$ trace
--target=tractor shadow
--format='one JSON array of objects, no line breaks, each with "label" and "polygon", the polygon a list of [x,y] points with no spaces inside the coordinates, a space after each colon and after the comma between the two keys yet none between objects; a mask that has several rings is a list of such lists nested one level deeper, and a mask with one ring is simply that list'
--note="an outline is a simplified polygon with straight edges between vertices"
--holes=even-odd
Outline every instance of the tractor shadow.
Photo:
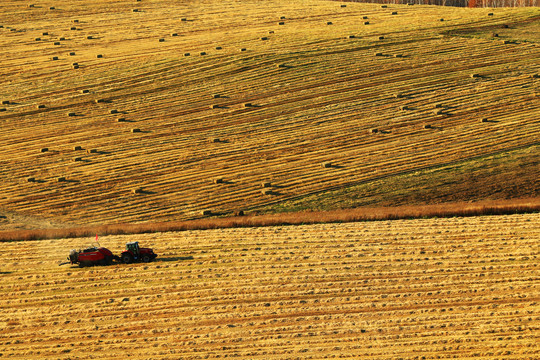
[{"label": "tractor shadow", "polygon": [[163,258],[158,257],[155,261],[156,262],[172,262],[190,260],[194,260],[194,257],[192,256],[180,256],[178,257],[161,257]]}]

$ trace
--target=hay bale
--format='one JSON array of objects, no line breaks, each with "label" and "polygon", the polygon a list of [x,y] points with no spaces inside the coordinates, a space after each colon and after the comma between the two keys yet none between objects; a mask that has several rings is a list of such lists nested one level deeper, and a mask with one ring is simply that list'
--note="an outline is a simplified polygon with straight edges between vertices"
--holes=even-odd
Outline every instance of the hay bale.
[{"label": "hay bale", "polygon": [[211,138],[210,141],[212,143],[219,143],[222,141],[218,138]]},{"label": "hay bale", "polygon": [[70,117],[72,117],[76,116],[76,113],[74,112],[68,112],[68,114],[66,114]]},{"label": "hay bale", "polygon": [[509,25],[508,24],[504,24],[500,27],[505,29],[509,28]]},{"label": "hay bale", "polygon": [[139,12],[139,9],[132,9],[132,12]]},{"label": "hay bale", "polygon": [[37,41],[41,41],[41,38],[38,37],[33,40]]},{"label": "hay bale", "polygon": [[103,58],[103,55],[102,54],[98,54],[97,53],[96,58]]},{"label": "hay bale", "polygon": [[432,125],[430,124],[427,124],[423,125],[423,128],[426,129],[431,129],[432,127]]},{"label": "hay bale", "polygon": [[159,42],[163,42],[166,40],[164,38],[160,38],[159,41]]},{"label": "hay bale", "polygon": [[73,30],[71,31],[76,30],[78,29],[75,27],[71,27],[70,30]]},{"label": "hay bale", "polygon": [[264,188],[270,188],[272,186],[271,182],[265,181],[261,183],[261,187]]},{"label": "hay bale", "polygon": [[75,52],[71,52],[70,51],[69,56],[75,56]]},{"label": "hay bale", "polygon": [[224,183],[224,179],[221,177],[217,177],[219,178],[216,178],[213,180],[214,184],[222,184]]},{"label": "hay bale", "polygon": [[79,91],[81,92],[79,93],[85,94],[89,93],[89,90],[87,89],[83,89]]},{"label": "hay bale", "polygon": [[440,103],[435,103],[434,106],[434,108],[441,108],[444,106]]},{"label": "hay bale", "polygon": [[438,20],[441,22],[443,22],[446,21],[442,18]]},{"label": "hay bale", "polygon": [[125,118],[121,117],[122,118],[117,118],[117,120],[115,121],[120,122],[124,122],[127,120]]},{"label": "hay bale", "polygon": [[218,50],[222,50],[222,47],[220,46],[216,46],[215,49]]},{"label": "hay bale", "polygon": [[73,160],[75,162],[77,162],[82,161],[82,157],[74,157]]},{"label": "hay bale", "polygon": [[390,14],[393,15],[398,15],[398,12],[396,11],[394,11]]},{"label": "hay bale", "polygon": [[52,59],[54,61],[60,59],[56,56],[53,56]]},{"label": "hay bale", "polygon": [[3,112],[8,110],[5,108],[0,108],[0,112]]},{"label": "hay bale", "polygon": [[208,216],[212,215],[212,211],[210,210],[202,210],[201,213],[202,216]]},{"label": "hay bale", "polygon": [[57,177],[56,181],[59,182],[65,182],[66,180],[66,178],[64,177]]},{"label": "hay bale", "polygon": [[369,21],[365,21],[364,24],[364,25],[368,25],[371,23]]},{"label": "hay bale", "polygon": [[185,57],[190,56],[190,53],[188,52],[186,53],[184,53],[184,55]]},{"label": "hay bale", "polygon": [[93,39],[93,36],[90,35],[89,34],[86,38],[90,40],[91,39]]},{"label": "hay bale", "polygon": [[353,39],[357,37],[354,35],[348,35],[347,39],[348,38],[349,39]]},{"label": "hay bale", "polygon": [[97,153],[97,149],[88,149],[87,152],[87,154],[90,154]]},{"label": "hay bale", "polygon": [[387,8],[387,5],[381,5],[381,8]]},{"label": "hay bale", "polygon": [[55,42],[52,44],[57,46],[62,44],[59,42]]},{"label": "hay bale", "polygon": [[340,4],[342,5],[339,7],[344,8],[348,5],[344,4]]},{"label": "hay bale", "polygon": [[207,54],[207,53],[203,51],[201,53],[200,51],[200,56],[208,55]]},{"label": "hay bale", "polygon": [[216,104],[212,104],[211,106],[210,104],[210,109],[219,109],[220,107],[220,106]]},{"label": "hay bale", "polygon": [[132,128],[131,131],[133,133],[139,133],[142,131],[138,128]]},{"label": "hay bale", "polygon": [[142,194],[144,192],[143,188],[138,187],[140,188],[135,188],[131,189],[131,192],[134,194]]},{"label": "hay bale", "polygon": [[79,69],[79,65],[73,65],[73,67],[72,65],[73,69]]},{"label": "hay bale", "polygon": [[64,37],[60,37],[59,39],[60,41],[64,41],[67,39]]},{"label": "hay bale", "polygon": [[443,109],[436,109],[432,112],[436,115],[443,115]]},{"label": "hay bale", "polygon": [[493,14],[495,13],[489,13],[486,15],[491,16],[495,15]]},{"label": "hay bale", "polygon": [[488,118],[481,118],[480,121],[481,123],[485,123],[489,122]]},{"label": "hay bale", "polygon": [[244,108],[248,108],[253,106],[252,103],[244,103],[243,106]]},{"label": "hay bale", "polygon": [[402,111],[409,110],[409,107],[405,105],[401,106],[398,108]]},{"label": "hay bale", "polygon": [[270,30],[269,29],[268,34],[274,34],[274,30]]},{"label": "hay bale", "polygon": [[243,210],[237,210],[234,212],[234,216],[244,216],[245,214]]},{"label": "hay bale", "polygon": [[268,37],[261,37],[260,39],[263,41],[265,41],[269,39]]},{"label": "hay bale", "polygon": [[368,16],[363,16],[362,19],[367,20],[368,18]]},{"label": "hay bale", "polygon": [[38,105],[37,104],[37,109],[41,109],[46,108],[46,106],[42,104]]},{"label": "hay bale", "polygon": [[80,146],[74,146],[73,149],[74,151],[78,151],[82,150],[82,147]]},{"label": "hay bale", "polygon": [[403,98],[404,96],[404,94],[400,93],[397,93],[393,94],[393,97],[396,98]]},{"label": "hay bale", "polygon": [[383,56],[383,53],[381,52],[377,52],[373,55],[378,56]]},{"label": "hay bale", "polygon": [[181,18],[181,21],[186,22],[187,20],[187,18]]},{"label": "hay bale", "polygon": [[49,7],[49,10],[55,10],[55,8],[56,7],[53,6]]},{"label": "hay bale", "polygon": [[278,25],[285,25],[285,22],[278,22]]},{"label": "hay bale", "polygon": [[2,103],[4,105],[10,104],[10,101],[8,100],[2,100],[1,104]]},{"label": "hay bale", "polygon": [[277,68],[285,68],[288,67],[284,64],[277,64]]},{"label": "hay bale", "polygon": [[118,112],[118,110],[116,109],[112,109],[108,112],[110,112],[110,114],[117,114]]},{"label": "hay bale", "polygon": [[394,54],[394,58],[401,58],[404,56],[401,54]]},{"label": "hay bale", "polygon": [[498,33],[492,33],[492,37],[499,37]]},{"label": "hay bale", "polygon": [[40,151],[42,153],[50,151],[49,150],[49,148],[45,147],[43,148],[41,148]]},{"label": "hay bale", "polygon": [[326,22],[326,25],[332,25],[334,24],[330,21]]},{"label": "hay bale", "polygon": [[509,40],[503,40],[502,43],[505,44],[509,44],[512,42]]},{"label": "hay bale", "polygon": [[171,33],[172,38],[173,37],[177,37],[179,35],[176,33]]},{"label": "hay bale", "polygon": [[332,167],[332,163],[330,162],[323,162],[322,164],[321,162],[321,167],[324,168],[330,168]]},{"label": "hay bale", "polygon": [[380,36],[379,35],[378,40],[383,40],[386,38],[384,36]]},{"label": "hay bale", "polygon": [[372,134],[375,134],[379,132],[380,131],[376,128],[373,128],[368,131]]},{"label": "hay bale", "polygon": [[271,189],[262,189],[261,192],[264,195],[273,195],[273,193]]},{"label": "hay bale", "polygon": [[95,99],[95,103],[104,103],[105,101],[105,99],[99,98],[100,99]]},{"label": "hay bale", "polygon": [[73,19],[72,22],[75,23],[79,23],[79,20],[77,19]]},{"label": "hay bale", "polygon": [[33,8],[36,6],[33,4],[28,4],[28,8]]},{"label": "hay bale", "polygon": [[471,79],[472,78],[478,78],[481,76],[479,74],[475,73],[469,75]]},{"label": "hay bale", "polygon": [[220,98],[220,94],[214,94],[211,96],[215,99]]},{"label": "hay bale", "polygon": [[35,178],[33,177],[29,177],[25,180],[28,182],[35,182]]},{"label": "hay bale", "polygon": [[242,48],[241,47],[240,52],[244,52],[248,49],[245,48]]},{"label": "hay bale", "polygon": [[47,32],[42,32],[43,37],[44,36],[48,36],[50,34]]},{"label": "hay bale", "polygon": [[287,18],[285,16],[281,16],[280,19],[283,20]]},{"label": "hay bale", "polygon": [[540,78],[540,74],[532,74],[531,76],[530,74],[530,78],[535,79],[536,79]]}]

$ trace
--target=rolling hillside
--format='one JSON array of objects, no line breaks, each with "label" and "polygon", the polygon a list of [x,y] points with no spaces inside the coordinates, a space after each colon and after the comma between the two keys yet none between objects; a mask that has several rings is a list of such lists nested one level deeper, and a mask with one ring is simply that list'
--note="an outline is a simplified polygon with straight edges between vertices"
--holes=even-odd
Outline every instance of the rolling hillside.
[{"label": "rolling hillside", "polygon": [[317,207],[317,198],[339,189],[346,204],[362,186],[367,197],[374,194],[368,189],[384,189],[384,198],[373,197],[370,201],[352,201],[352,205],[385,205],[444,202],[450,200],[502,199],[539,195],[540,71],[539,9],[465,9],[425,6],[380,5],[311,0],[295,1],[179,1],[147,0],[43,1],[27,2],[4,0],[0,5],[0,179],[0,229],[188,219],[200,217],[203,210],[225,215],[241,209],[251,211]]},{"label": "rolling hillside", "polygon": [[136,240],[143,246],[152,246],[159,256],[154,263],[85,268],[56,265],[64,260],[70,249],[87,245],[93,238],[3,243],[0,249],[0,308],[0,357],[12,359],[216,359],[333,359],[534,359],[540,350],[539,333],[538,243],[540,214],[519,215],[442,219],[424,219],[359,223],[215,230],[140,235],[101,237],[100,243],[118,254],[126,242]]}]

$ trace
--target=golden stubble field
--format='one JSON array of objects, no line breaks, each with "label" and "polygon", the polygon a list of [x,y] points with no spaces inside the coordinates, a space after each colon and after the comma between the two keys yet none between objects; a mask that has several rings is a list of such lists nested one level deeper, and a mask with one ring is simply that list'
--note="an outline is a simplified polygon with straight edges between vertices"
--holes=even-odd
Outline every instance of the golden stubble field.
[{"label": "golden stubble field", "polygon": [[[345,8],[333,1],[260,1],[68,0],[26,2],[3,0],[0,5],[0,170],[0,225],[2,229],[187,219],[201,216],[202,210],[226,214],[321,191],[517,149],[531,154],[525,168],[538,172],[539,94],[540,50],[533,20],[539,17],[539,9],[467,9],[430,6],[408,6],[347,3]],[[270,189],[261,189],[261,182],[270,182]]]},{"label": "golden stubble field", "polygon": [[67,239],[5,243],[0,247],[0,357],[12,359],[205,359],[228,358],[259,359],[321,359],[325,358],[376,359],[534,359],[539,353],[539,264],[540,214],[517,215],[442,219],[426,219],[299,226],[195,231],[128,236],[101,237],[100,243],[118,254],[127,241],[138,240],[142,246],[151,246],[160,256],[153,263],[86,268],[58,266],[70,249],[89,244],[93,239]]}]

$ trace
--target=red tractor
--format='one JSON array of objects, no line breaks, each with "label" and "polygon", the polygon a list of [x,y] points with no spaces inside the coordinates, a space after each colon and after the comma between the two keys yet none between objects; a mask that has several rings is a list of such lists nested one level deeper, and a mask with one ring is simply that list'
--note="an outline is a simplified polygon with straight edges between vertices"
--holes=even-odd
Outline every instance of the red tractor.
[{"label": "red tractor", "polygon": [[110,265],[116,258],[111,251],[105,248],[101,247],[90,247],[83,250],[76,250],[74,249],[70,251],[68,258],[71,264],[78,264],[80,267],[98,265]]},{"label": "red tractor", "polygon": [[151,248],[140,248],[138,242],[130,242],[126,244],[126,250],[121,253],[120,259],[122,263],[128,264],[136,261],[139,262],[149,262],[153,260],[157,257],[157,253],[156,255]]}]

